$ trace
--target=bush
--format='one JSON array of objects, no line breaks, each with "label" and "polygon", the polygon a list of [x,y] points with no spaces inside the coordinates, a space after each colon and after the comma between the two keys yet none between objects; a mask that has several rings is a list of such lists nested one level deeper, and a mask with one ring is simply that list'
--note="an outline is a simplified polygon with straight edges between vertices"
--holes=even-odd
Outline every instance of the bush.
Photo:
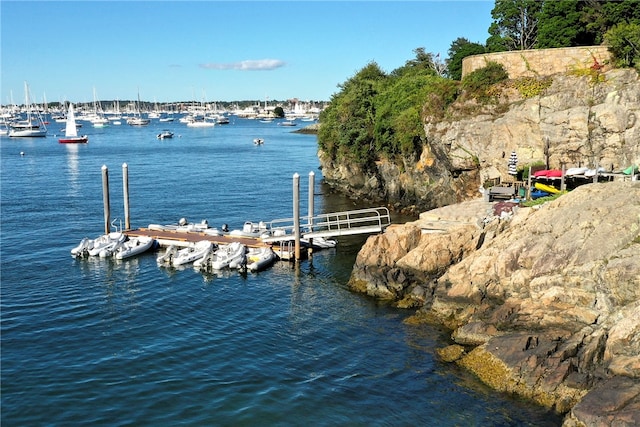
[{"label": "bush", "polygon": [[488,61],[486,66],[470,73],[464,77],[461,84],[461,88],[466,92],[468,97],[474,97],[482,100],[486,100],[491,97],[490,95],[492,86],[508,79],[509,77],[503,65],[496,62]]}]

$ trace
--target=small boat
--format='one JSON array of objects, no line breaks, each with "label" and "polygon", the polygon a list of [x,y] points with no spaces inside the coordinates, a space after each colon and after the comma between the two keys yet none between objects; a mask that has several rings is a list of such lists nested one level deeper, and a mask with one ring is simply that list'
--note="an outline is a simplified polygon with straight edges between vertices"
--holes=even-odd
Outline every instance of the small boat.
[{"label": "small boat", "polygon": [[295,122],[290,120],[285,120],[287,121],[280,122],[279,125],[282,126],[288,126],[290,127],[297,126],[297,122],[296,124]]},{"label": "small boat", "polygon": [[333,248],[337,246],[337,241],[334,239],[328,239],[321,237],[315,237],[311,239],[300,238],[301,244],[302,244],[308,247],[310,246],[314,249],[324,249]]},{"label": "small boat", "polygon": [[88,136],[86,135],[78,136],[77,130],[77,126],[74,113],[73,104],[70,104],[66,120],[65,135],[63,138],[59,138],[59,143],[88,143]]},{"label": "small boat", "polygon": [[183,249],[180,249],[173,258],[171,264],[175,267],[186,264],[191,263],[203,257],[207,252],[211,250],[213,243],[209,241],[203,240],[204,241],[199,241]]},{"label": "small boat", "polygon": [[174,133],[169,130],[163,130],[162,132],[157,135],[157,139],[164,139],[173,138],[174,134]]},{"label": "small boat", "polygon": [[244,266],[238,263],[237,268],[241,268],[246,267],[247,270],[254,272],[260,271],[270,266],[277,260],[277,256],[271,247],[261,247],[257,248],[251,248],[247,251],[244,262]]},{"label": "small boat", "polygon": [[253,141],[255,145],[262,145],[264,143],[264,139],[260,138],[255,138]]},{"label": "small boat", "polygon": [[208,128],[213,127],[215,126],[215,122],[208,121],[204,120],[196,120],[187,123],[187,127],[204,128]]},{"label": "small boat", "polygon": [[113,253],[117,247],[123,243],[127,237],[119,231],[114,231],[108,234],[105,234],[92,240],[82,239],[79,245],[72,249],[71,250],[71,256],[82,256],[86,255],[93,256],[100,256],[105,257],[109,252]]},{"label": "small boat", "polygon": [[174,258],[178,251],[178,247],[176,245],[172,245],[167,248],[167,249],[163,254],[158,256],[156,259],[158,265],[171,265],[172,263],[173,258]]},{"label": "small boat", "polygon": [[565,176],[569,177],[570,176],[577,176],[582,175],[589,169],[585,167],[573,167],[575,168],[570,168],[565,171]]},{"label": "small boat", "polygon": [[229,267],[232,263],[237,265],[244,256],[246,252],[246,248],[245,245],[239,242],[233,242],[228,244],[219,246],[210,259],[208,265],[215,270],[220,270]]},{"label": "small boat", "polygon": [[246,221],[243,226],[242,230],[232,230],[228,235],[239,237],[248,237],[257,238],[263,235],[268,234],[268,229],[265,223],[261,221],[257,224],[250,221]]},{"label": "small boat", "polygon": [[115,258],[120,260],[136,256],[148,250],[152,247],[154,243],[154,239],[148,236],[138,236],[140,237],[135,237],[128,240],[118,247],[115,253]]},{"label": "small boat", "polygon": [[149,125],[150,121],[150,120],[145,118],[139,117],[132,117],[128,119],[127,118],[127,123],[131,126],[144,126]]},{"label": "small boat", "polygon": [[70,251],[72,257],[83,257],[89,255],[89,250],[93,249],[94,240],[87,237],[84,237],[79,244]]},{"label": "small boat", "polygon": [[534,185],[536,189],[551,194],[556,194],[560,192],[561,191],[551,185],[547,185],[542,183],[535,183]]}]

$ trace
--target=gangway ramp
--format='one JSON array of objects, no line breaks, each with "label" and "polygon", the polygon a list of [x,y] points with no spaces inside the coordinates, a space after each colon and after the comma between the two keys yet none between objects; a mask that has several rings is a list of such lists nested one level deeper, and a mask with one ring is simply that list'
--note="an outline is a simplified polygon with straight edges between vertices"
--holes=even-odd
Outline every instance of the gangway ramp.
[{"label": "gangway ramp", "polygon": [[[389,210],[385,207],[377,207],[357,210],[320,214],[312,217],[306,216],[300,218],[300,238],[311,239],[320,237],[327,238],[351,235],[380,233],[391,224]],[[266,224],[271,236],[262,238],[262,242],[275,242],[295,239],[295,222],[293,218],[272,220]]]}]

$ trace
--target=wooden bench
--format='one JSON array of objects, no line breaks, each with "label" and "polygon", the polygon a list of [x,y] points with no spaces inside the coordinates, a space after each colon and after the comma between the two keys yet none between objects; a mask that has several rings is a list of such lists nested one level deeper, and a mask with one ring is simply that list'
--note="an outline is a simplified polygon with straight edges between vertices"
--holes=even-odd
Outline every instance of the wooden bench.
[{"label": "wooden bench", "polygon": [[494,186],[489,189],[489,201],[491,202],[495,199],[499,199],[508,200],[514,197],[516,193],[516,189],[515,186]]}]

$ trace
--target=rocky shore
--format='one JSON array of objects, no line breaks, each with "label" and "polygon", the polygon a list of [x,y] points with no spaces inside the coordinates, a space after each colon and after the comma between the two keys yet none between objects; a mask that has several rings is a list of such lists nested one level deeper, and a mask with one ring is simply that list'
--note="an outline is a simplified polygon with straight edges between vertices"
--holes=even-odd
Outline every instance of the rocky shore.
[{"label": "rocky shore", "polygon": [[609,182],[584,185],[552,202],[529,208],[487,202],[481,198],[424,212],[417,221],[389,227],[382,235],[370,236],[358,255],[349,284],[352,289],[380,299],[393,300],[398,307],[416,310],[410,321],[418,325],[424,322],[442,324],[451,330],[451,345],[438,352],[442,358],[472,371],[485,383],[498,390],[518,394],[565,415],[564,426],[640,426],[640,182]]}]

